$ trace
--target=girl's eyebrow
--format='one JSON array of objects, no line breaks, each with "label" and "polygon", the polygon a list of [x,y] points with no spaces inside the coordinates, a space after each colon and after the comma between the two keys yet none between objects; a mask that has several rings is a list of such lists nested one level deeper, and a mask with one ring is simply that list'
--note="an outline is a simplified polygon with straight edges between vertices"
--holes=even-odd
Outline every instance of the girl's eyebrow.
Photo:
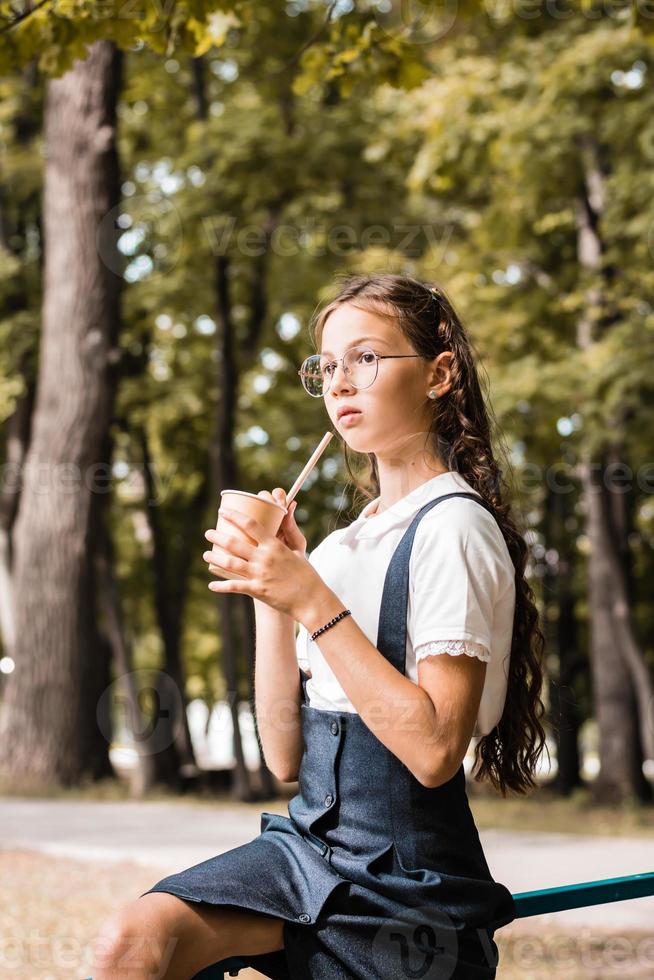
[{"label": "girl's eyebrow", "polygon": [[[377,344],[386,344],[385,340],[371,336],[364,336],[352,341],[350,345],[352,347],[357,345],[363,341],[371,341]],[[330,355],[334,352],[328,351],[322,351],[321,355]]]}]

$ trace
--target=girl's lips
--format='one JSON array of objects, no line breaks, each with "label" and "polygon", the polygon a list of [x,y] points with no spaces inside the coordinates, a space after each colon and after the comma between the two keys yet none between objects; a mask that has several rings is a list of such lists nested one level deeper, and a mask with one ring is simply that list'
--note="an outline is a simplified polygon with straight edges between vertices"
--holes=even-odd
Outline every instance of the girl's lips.
[{"label": "girl's lips", "polygon": [[342,424],[347,424],[361,416],[362,412],[358,411],[349,412],[341,416],[339,420]]}]

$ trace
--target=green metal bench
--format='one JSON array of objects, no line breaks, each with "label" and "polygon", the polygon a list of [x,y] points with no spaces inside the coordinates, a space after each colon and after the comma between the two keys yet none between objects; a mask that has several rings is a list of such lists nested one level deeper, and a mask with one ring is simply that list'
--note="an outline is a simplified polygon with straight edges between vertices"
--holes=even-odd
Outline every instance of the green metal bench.
[{"label": "green metal bench", "polygon": [[[516,908],[516,918],[519,918],[654,895],[654,872],[640,874],[566,885],[526,892],[517,893],[513,895]],[[225,975],[237,976],[240,970],[246,968],[249,964],[247,960],[237,957],[231,957],[205,968],[194,976],[192,980],[224,980]]]}]

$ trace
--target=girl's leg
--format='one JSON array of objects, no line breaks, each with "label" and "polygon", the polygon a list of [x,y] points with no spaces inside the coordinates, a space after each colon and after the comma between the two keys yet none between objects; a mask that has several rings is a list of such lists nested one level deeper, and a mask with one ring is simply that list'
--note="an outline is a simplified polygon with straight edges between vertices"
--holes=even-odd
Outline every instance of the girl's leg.
[{"label": "girl's leg", "polygon": [[92,980],[187,980],[209,965],[230,956],[263,954],[283,949],[283,919],[229,906],[215,906],[183,900],[172,894],[157,892],[144,895],[122,907],[104,923],[94,945]]}]

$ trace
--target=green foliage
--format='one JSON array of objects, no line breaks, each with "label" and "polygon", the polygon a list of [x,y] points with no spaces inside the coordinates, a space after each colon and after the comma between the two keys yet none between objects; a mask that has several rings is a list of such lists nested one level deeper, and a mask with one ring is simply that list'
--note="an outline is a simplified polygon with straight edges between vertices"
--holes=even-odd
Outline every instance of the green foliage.
[{"label": "green foliage", "polygon": [[[139,667],[160,664],[161,644],[153,609],[152,546],[145,518],[139,429],[147,433],[159,482],[158,514],[165,534],[172,583],[188,534],[195,542],[183,639],[189,693],[223,694],[215,607],[206,589],[203,530],[215,523],[218,500],[194,510],[222,395],[216,341],[220,323],[215,282],[224,263],[239,383],[235,405],[236,459],[242,489],[289,487],[329,424],[323,405],[303,393],[296,371],[311,349],[308,321],[336,271],[385,269],[433,277],[450,293],[482,358],[489,396],[509,451],[517,505],[535,542],[543,539],[544,473],[560,467],[573,479],[579,449],[619,434],[634,470],[647,463],[651,451],[654,255],[652,47],[643,24],[618,17],[522,18],[515,9],[464,4],[452,29],[426,43],[388,27],[366,3],[327,19],[326,5],[306,3],[291,16],[285,3],[127,2],[119,6],[73,0],[41,6],[0,38],[1,209],[10,247],[0,248],[0,419],[7,419],[25,383],[17,367],[36,374],[42,250],[39,215],[42,163],[39,129],[44,75],[64,72],[97,38],[110,38],[126,51],[124,85],[118,112],[123,191],[120,215],[126,281],[121,339],[123,373],[114,428],[116,479],[111,518],[127,620]],[[357,515],[336,438],[300,494],[297,516],[312,549],[326,533]],[[607,164],[600,229],[604,250],[599,270],[592,275],[578,263],[577,208],[587,166],[579,142],[590,133],[604,149]],[[635,566],[641,583],[651,576],[654,511],[644,491],[638,497]],[[581,317],[588,315],[598,323],[592,347],[583,352],[576,341]],[[582,521],[572,503],[569,548],[583,558]],[[589,308],[589,288],[601,284],[601,308]],[[651,631],[651,611],[639,604],[639,627]],[[583,575],[575,569],[574,588],[583,601]],[[540,473],[532,488],[527,482],[531,466]]]},{"label": "green foliage", "polygon": [[1,225],[0,258],[0,424],[13,413],[17,399],[25,392],[26,378],[35,376],[39,329],[39,311],[41,287],[40,197],[42,176],[40,126],[42,86],[32,72],[25,70],[20,76],[0,79],[0,213]]},{"label": "green foliage", "polygon": [[212,0],[88,0],[46,0],[23,18],[16,15],[14,5],[8,2],[0,2],[0,23],[15,24],[0,35],[0,70],[14,70],[36,58],[41,72],[57,76],[69,69],[76,58],[84,58],[89,45],[100,39],[111,40],[125,50],[144,43],[161,55],[170,56],[175,52],[194,54],[204,53],[212,46],[221,46],[230,30],[239,28],[243,19],[248,20],[247,6],[239,0],[232,2],[218,2]]}]

